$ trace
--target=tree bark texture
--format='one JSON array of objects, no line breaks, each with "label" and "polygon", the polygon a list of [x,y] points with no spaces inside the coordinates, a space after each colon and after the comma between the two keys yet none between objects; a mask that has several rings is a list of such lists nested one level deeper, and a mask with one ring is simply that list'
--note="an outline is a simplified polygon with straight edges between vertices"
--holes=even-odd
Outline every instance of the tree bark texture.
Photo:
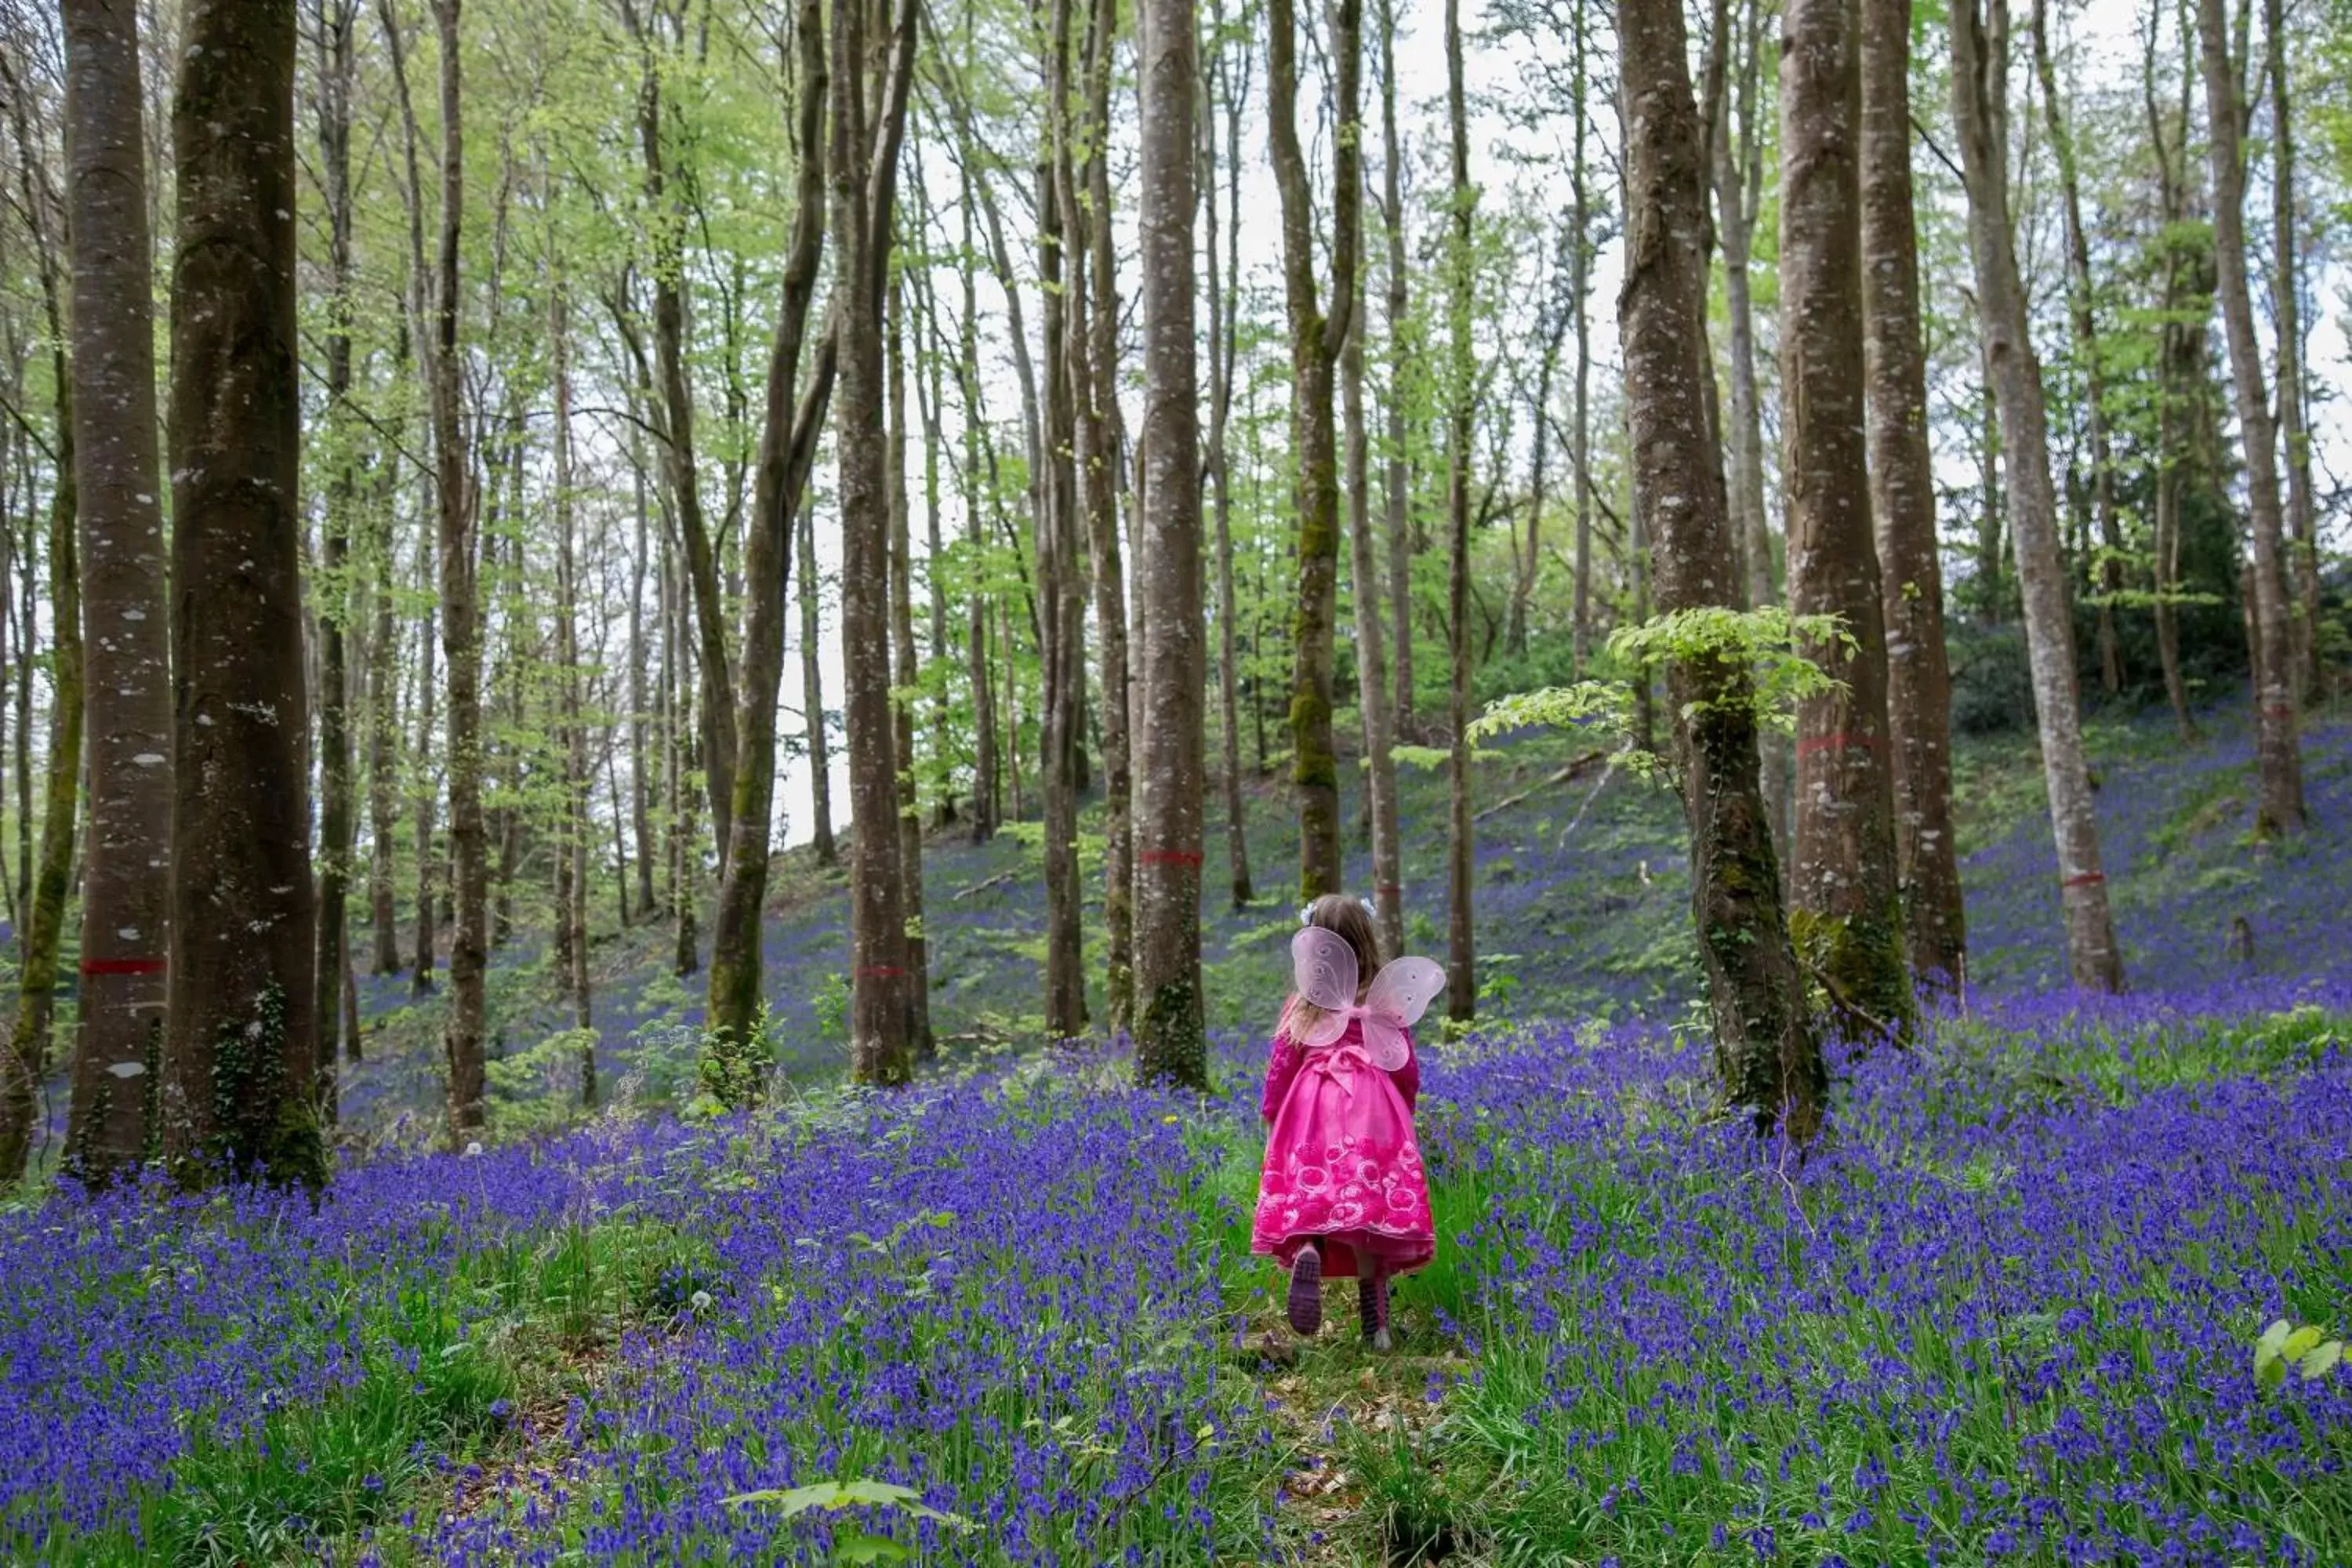
[{"label": "tree bark texture", "polygon": [[[1708,438],[1702,378],[1706,374],[1704,153],[1678,0],[1618,0],[1617,12],[1624,92],[1627,271],[1620,305],[1633,465],[1633,507],[1652,520],[1659,603],[1668,612],[1737,602],[1736,547],[1719,489],[1706,476],[1716,458]],[[1781,909],[1778,871],[1759,781],[1756,721],[1748,670],[1737,661],[1706,658],[1669,667],[1677,762],[1691,841],[1693,916],[1706,968],[1723,1100],[1761,1133],[1780,1129],[1801,1143],[1818,1131],[1827,1110],[1827,1079]]]},{"label": "tree bark texture", "polygon": [[[1268,0],[1270,150],[1280,199],[1285,298],[1291,336],[1292,424],[1296,474],[1297,596],[1292,626],[1294,658],[1289,719],[1300,829],[1299,896],[1305,900],[1340,890],[1344,876],[1337,764],[1332,718],[1339,523],[1333,380],[1338,346],[1352,328],[1349,319],[1356,262],[1354,237],[1335,223],[1332,249],[1336,318],[1327,318],[1318,304],[1311,186],[1297,130],[1298,73],[1294,0]],[[1359,144],[1352,135],[1335,139],[1335,177],[1341,190],[1360,179]],[[1361,0],[1340,0],[1340,5],[1360,9]]]},{"label": "tree bark texture", "polygon": [[1985,356],[1997,395],[2008,476],[2010,529],[2022,596],[2043,767],[2056,847],[2071,971],[2077,985],[2107,992],[2121,990],[2124,975],[2112,926],[2079,716],[2079,695],[2050,468],[2043,386],[2028,332],[2026,304],[2017,268],[2008,193],[2004,123],[1990,84],[2006,69],[2006,0],[1980,11],[1977,0],[1961,0],[1952,10],[1953,96],[1969,198],[1969,224]]},{"label": "tree bark texture", "polygon": [[1780,76],[1783,444],[1790,611],[1800,616],[1838,616],[1853,643],[1814,643],[1804,649],[1838,684],[1799,705],[1792,937],[1822,979],[1840,1027],[1857,1037],[1902,1026],[1912,1010],[1898,894],[1887,701],[1887,658],[1879,570],[1873,539],[1865,444],[1864,342],[1853,328],[1862,316],[1859,0],[1790,0],[1784,7]]},{"label": "tree bark texture", "polygon": [[153,260],[147,204],[142,103],[135,11],[129,0],[67,0],[62,10],[67,53],[68,194],[73,266],[74,486],[79,523],[84,695],[89,774],[89,832],[83,887],[79,1021],[67,1157],[84,1181],[103,1182],[148,1156],[160,1082],[166,981],[172,708],[152,315]]},{"label": "tree bark texture", "polygon": [[1965,925],[1952,818],[1950,743],[1950,678],[1943,623],[1943,597],[1927,413],[1911,152],[1914,134],[1908,99],[1911,0],[1882,0],[1863,7],[1860,163],[1869,479],[1885,622],[1895,800],[1895,834],[1906,954],[1915,978],[1949,985],[1965,978]]},{"label": "tree bark texture", "polygon": [[2208,146],[2213,189],[2213,236],[2217,273],[2216,301],[2221,313],[2231,363],[2248,495],[2257,697],[2258,834],[2299,832],[2305,819],[2294,689],[2293,613],[2286,581],[2276,437],[2249,282],[2243,214],[2247,166],[2243,143],[2245,107],[2239,69],[2231,56],[2224,0],[2197,0],[2208,117]]},{"label": "tree bark texture", "polygon": [[1206,1089],[1208,1069],[1200,956],[1204,734],[1205,641],[1201,576],[1201,481],[1194,293],[1192,130],[1198,79],[1196,19],[1193,0],[1141,0],[1138,14],[1142,132],[1139,208],[1144,326],[1145,413],[1140,429],[1143,495],[1138,564],[1140,591],[1151,605],[1140,660],[1137,818],[1136,1040],[1139,1077]]},{"label": "tree bark texture", "polygon": [[1451,139],[1452,217],[1448,267],[1449,374],[1447,377],[1449,563],[1450,728],[1451,741],[1448,854],[1448,1014],[1454,1021],[1466,1021],[1476,1014],[1476,977],[1472,902],[1475,843],[1469,735],[1471,689],[1470,601],[1470,447],[1474,416],[1473,271],[1473,218],[1476,194],[1468,174],[1468,140],[1460,0],[1447,0],[1444,23]]},{"label": "tree bark texture", "polygon": [[294,77],[297,30],[294,0],[193,0],[183,14],[182,69],[172,108],[177,227],[172,281],[171,393],[167,443],[173,493],[174,754],[169,913],[170,948],[163,1112],[164,1153],[186,1181],[229,1175],[316,1184],[324,1179],[324,1148],[310,1089],[318,1058],[301,605]]}]

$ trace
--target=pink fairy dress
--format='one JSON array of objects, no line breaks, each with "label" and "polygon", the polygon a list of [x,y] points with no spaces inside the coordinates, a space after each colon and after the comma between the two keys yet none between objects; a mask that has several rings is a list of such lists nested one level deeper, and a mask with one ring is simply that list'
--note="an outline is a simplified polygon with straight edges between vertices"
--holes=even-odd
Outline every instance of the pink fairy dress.
[{"label": "pink fairy dress", "polygon": [[1269,1133],[1253,1230],[1252,1253],[1272,1256],[1287,1267],[1302,1247],[1320,1237],[1325,1279],[1409,1272],[1429,1263],[1435,1247],[1426,1183],[1411,1117],[1419,1078],[1409,1030],[1446,984],[1441,966],[1424,958],[1402,958],[1383,967],[1360,1005],[1356,1002],[1358,964],[1351,946],[1335,931],[1308,926],[1292,940],[1297,993],[1325,1015],[1317,1026],[1296,1037],[1288,1016],[1275,1043],[1261,1108]]}]

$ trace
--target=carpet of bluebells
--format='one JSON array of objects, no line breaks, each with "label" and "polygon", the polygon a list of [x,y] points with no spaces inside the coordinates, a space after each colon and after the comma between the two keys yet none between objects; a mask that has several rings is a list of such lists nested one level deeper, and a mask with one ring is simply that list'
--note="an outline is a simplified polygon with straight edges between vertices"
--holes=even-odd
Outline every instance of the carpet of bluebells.
[{"label": "carpet of bluebells", "polygon": [[[1981,841],[1969,866],[1980,987],[1911,1048],[1842,1060],[1834,1129],[1805,1160],[1709,1119],[1706,1053],[1631,968],[1615,1008],[1579,1007],[1427,1047],[1422,1130],[1441,1227],[1441,1265],[1399,1290],[1405,1352],[1445,1368],[1426,1425],[1341,1435],[1358,1519],[1304,1510],[1277,1378],[1253,1351],[1267,1279],[1243,1253],[1255,1173],[1255,1041],[1225,1037],[1213,1099],[1133,1090],[1108,1057],[972,1056],[899,1098],[812,1091],[748,1116],[684,1122],[644,1110],[480,1152],[391,1155],[348,1163],[319,1203],[269,1193],[57,1194],[0,1210],[0,1562],[468,1563],[923,1562],[1041,1564],[1403,1561],[1412,1547],[1473,1563],[2332,1563],[2352,1560],[2352,1374],[2260,1384],[2250,1347],[2273,1319],[2343,1327],[2352,1315],[2352,889],[2333,874],[2352,802],[2347,731],[2311,733],[2312,837],[2284,851],[2240,843],[2242,746],[2111,763],[2101,797],[2135,994],[2092,1002],[2049,984],[2048,837],[2028,820]],[[1675,899],[1664,857],[1634,865],[1633,812],[1573,823],[1582,784],[1535,818],[1504,821],[1484,872],[1498,940],[1544,946],[1542,889],[1590,870],[1616,897]],[[1559,998],[1530,959],[1520,1003]],[[2255,931],[2253,963],[2225,944],[2239,917]],[[809,1505],[822,1482],[878,1484]]]}]

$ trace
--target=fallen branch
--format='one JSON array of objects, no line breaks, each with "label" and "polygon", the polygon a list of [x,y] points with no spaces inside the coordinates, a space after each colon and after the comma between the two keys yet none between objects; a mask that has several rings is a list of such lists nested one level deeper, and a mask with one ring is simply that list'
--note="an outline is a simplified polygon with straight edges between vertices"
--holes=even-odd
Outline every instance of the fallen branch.
[{"label": "fallen branch", "polygon": [[1604,749],[1597,749],[1580,757],[1528,789],[1509,796],[1477,812],[1473,821],[1482,821],[1497,813],[1522,803],[1538,791],[1573,781],[1582,771],[1611,754]]},{"label": "fallen branch", "polygon": [[982,892],[1014,880],[1020,873],[1017,869],[1003,873],[954,892],[950,899],[960,901],[974,897]]}]

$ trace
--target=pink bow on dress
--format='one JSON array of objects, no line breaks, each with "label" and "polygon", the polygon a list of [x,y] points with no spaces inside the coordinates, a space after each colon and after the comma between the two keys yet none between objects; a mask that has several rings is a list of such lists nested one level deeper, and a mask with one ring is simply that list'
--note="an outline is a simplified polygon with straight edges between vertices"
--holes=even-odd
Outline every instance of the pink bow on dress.
[{"label": "pink bow on dress", "polygon": [[[1410,1058],[1409,1030],[1447,984],[1444,970],[1433,961],[1418,957],[1401,957],[1381,968],[1360,1004],[1357,1000],[1359,968],[1353,947],[1337,932],[1311,925],[1298,931],[1293,941],[1295,984],[1298,996],[1323,1015],[1314,1025],[1294,1037],[1309,1055],[1309,1065],[1322,1065],[1336,1077],[1346,1076],[1360,1058],[1391,1072],[1401,1069]],[[1351,1023],[1360,1024],[1362,1047],[1339,1047]]]}]

